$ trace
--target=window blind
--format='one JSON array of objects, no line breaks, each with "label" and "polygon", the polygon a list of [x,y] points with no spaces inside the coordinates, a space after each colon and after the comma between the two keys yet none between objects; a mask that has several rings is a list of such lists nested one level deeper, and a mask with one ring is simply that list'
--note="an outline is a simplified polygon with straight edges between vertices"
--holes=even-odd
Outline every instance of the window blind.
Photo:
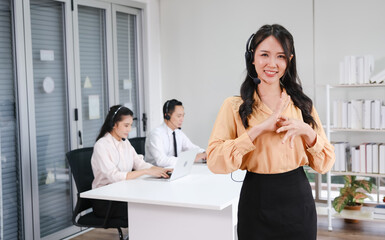
[{"label": "window blind", "polygon": [[[83,147],[92,147],[94,144],[97,136],[107,114],[108,108],[106,98],[107,91],[106,58],[105,27],[105,10],[86,6],[79,6],[78,9],[79,35],[80,63],[81,81],[82,105],[83,129]],[[99,118],[90,117],[89,110],[90,96],[98,96],[99,106]]]},{"label": "window blind", "polygon": [[[137,37],[136,21],[136,17],[137,16],[121,12],[116,12],[116,20],[117,24],[116,28],[117,34],[118,62],[119,96],[119,102],[130,108],[134,112],[134,116],[140,119],[138,105],[138,89],[137,85],[138,80],[137,75],[138,64],[137,53],[137,45],[136,41]],[[134,137],[138,134],[135,130],[138,126],[138,121],[134,121],[132,131],[129,137]],[[126,83],[126,88],[125,85],[125,81],[129,81],[130,85]]]},{"label": "window blind", "polygon": [[15,100],[15,78],[13,60],[13,40],[11,0],[0,0],[0,168],[0,239],[20,239],[22,235],[21,214],[21,200],[19,181],[19,174],[18,143],[16,127]]}]

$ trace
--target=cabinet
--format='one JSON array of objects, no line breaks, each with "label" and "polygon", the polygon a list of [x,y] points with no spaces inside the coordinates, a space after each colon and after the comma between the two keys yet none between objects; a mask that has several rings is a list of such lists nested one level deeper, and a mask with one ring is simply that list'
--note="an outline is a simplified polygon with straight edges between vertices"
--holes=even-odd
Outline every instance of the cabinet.
[{"label": "cabinet", "polygon": [[[326,85],[326,134],[330,142],[337,141],[345,141],[355,145],[365,142],[372,142],[385,143],[385,129],[360,129],[338,128],[334,128],[331,123],[332,113],[332,101],[339,99],[349,100],[352,99],[380,99],[383,103],[385,100],[385,84],[364,84],[360,85]],[[331,205],[331,177],[341,175],[351,175],[372,177],[377,178],[377,182],[376,186],[377,190],[377,197],[376,202],[380,204],[380,194],[381,178],[385,178],[385,174],[361,172],[337,171],[329,171],[327,174],[327,211],[329,227],[328,228],[330,232],[332,229],[332,217],[341,218],[351,218],[363,220],[384,221],[384,220],[373,219],[372,214],[374,208],[364,207],[360,214],[355,215],[345,214],[340,214],[336,213]]]}]

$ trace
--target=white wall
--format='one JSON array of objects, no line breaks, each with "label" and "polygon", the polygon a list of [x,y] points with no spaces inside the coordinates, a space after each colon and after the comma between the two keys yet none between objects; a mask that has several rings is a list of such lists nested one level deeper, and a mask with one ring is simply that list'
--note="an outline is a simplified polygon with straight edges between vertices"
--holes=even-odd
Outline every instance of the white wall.
[{"label": "white wall", "polygon": [[250,35],[264,24],[278,23],[286,27],[294,36],[298,65],[298,70],[306,93],[313,98],[314,81],[313,76],[313,8],[312,1],[306,0],[273,0],[265,1],[245,0],[241,1],[221,0],[160,0],[160,23],[161,45],[162,75],[162,99],[164,103],[167,99],[176,98],[184,103],[186,115],[183,129],[193,142],[204,148],[207,147],[208,139],[218,111],[224,99],[230,96],[239,95],[240,86],[244,79],[245,73],[244,55],[246,42]]},{"label": "white wall", "polygon": [[315,0],[315,64],[316,98],[316,106],[322,120],[325,124],[326,115],[325,96],[325,84],[338,84],[339,78],[339,63],[347,55],[361,55],[370,54],[374,55],[375,61],[375,73],[385,69],[385,16],[384,12],[385,8],[385,1],[381,0]]},{"label": "white wall", "polygon": [[144,34],[147,46],[144,49],[145,67],[148,71],[144,72],[145,80],[144,86],[145,92],[145,109],[147,110],[148,118],[148,128],[147,132],[158,125],[162,118],[161,87],[162,89],[161,72],[161,54],[160,43],[159,4],[159,0],[137,0],[146,4],[146,13],[144,17],[146,28]]}]

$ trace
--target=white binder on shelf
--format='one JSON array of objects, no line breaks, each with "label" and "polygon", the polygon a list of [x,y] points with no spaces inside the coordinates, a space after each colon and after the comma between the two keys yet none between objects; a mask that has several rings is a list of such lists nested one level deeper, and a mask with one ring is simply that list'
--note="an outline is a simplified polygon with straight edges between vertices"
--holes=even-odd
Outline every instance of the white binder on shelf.
[{"label": "white binder on shelf", "polygon": [[381,106],[381,129],[385,129],[385,106]]},{"label": "white binder on shelf", "polygon": [[351,107],[352,105],[351,112],[351,128],[354,129],[362,129],[362,124],[363,106],[363,100],[357,99],[359,100],[351,100]]},{"label": "white binder on shelf", "polygon": [[369,84],[370,81],[369,80],[372,73],[374,69],[374,59],[373,55],[365,55],[364,58],[364,84]]},{"label": "white binder on shelf", "polygon": [[366,146],[366,172],[369,173],[373,173],[373,143],[368,143]]},{"label": "white binder on shelf", "polygon": [[379,145],[376,143],[375,142],[372,146],[372,151],[373,167],[373,171],[371,172],[375,173],[379,173]]},{"label": "white binder on shelf", "polygon": [[362,143],[359,148],[360,150],[360,171],[361,173],[365,173],[367,172],[366,163],[366,149],[367,143]]},{"label": "white binder on shelf", "polygon": [[383,143],[379,145],[379,163],[380,169],[379,167],[380,174],[385,174],[385,144]]},{"label": "white binder on shelf", "polygon": [[371,129],[371,125],[372,107],[372,100],[365,99],[363,105],[363,128],[366,129]]},{"label": "white binder on shelf", "polygon": [[381,100],[373,100],[371,104],[371,128],[374,129],[380,129],[381,125]]},{"label": "white binder on shelf", "polygon": [[385,82],[385,69],[383,70],[370,78],[371,83],[375,83],[380,84]]}]

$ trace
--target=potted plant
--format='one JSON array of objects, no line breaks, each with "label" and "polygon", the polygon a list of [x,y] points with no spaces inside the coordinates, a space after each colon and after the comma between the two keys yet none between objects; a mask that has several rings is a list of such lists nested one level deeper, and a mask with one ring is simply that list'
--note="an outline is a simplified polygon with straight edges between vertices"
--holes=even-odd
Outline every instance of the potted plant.
[{"label": "potted plant", "polygon": [[344,177],[345,183],[344,187],[340,189],[340,195],[333,200],[332,204],[335,210],[339,213],[347,206],[351,207],[358,206],[358,210],[360,209],[363,203],[364,199],[368,198],[372,199],[372,197],[358,190],[363,190],[367,192],[367,193],[371,193],[373,185],[371,181],[365,180],[356,180],[356,176],[346,175]]}]

